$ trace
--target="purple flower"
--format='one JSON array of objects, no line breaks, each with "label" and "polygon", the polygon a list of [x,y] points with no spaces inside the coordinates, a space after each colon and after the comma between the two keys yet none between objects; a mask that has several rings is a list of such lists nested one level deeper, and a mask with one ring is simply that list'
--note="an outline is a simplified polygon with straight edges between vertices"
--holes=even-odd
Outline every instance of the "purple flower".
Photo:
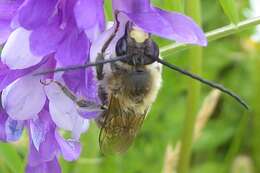
[{"label": "purple flower", "polygon": [[[30,149],[26,171],[30,173],[44,172],[57,173],[61,171],[57,160],[60,154],[66,160],[70,161],[75,160],[79,157],[81,150],[81,146],[79,140],[81,134],[88,129],[89,119],[84,119],[74,102],[66,96],[59,86],[55,83],[49,81],[56,80],[66,86],[79,97],[86,98],[97,101],[94,78],[90,69],[71,72],[66,72],[59,74],[51,74],[39,76],[34,76],[33,74],[40,71],[49,70],[59,67],[87,63],[89,60],[89,52],[91,44],[104,29],[105,23],[103,9],[103,0],[46,0],[42,1],[34,0],[4,0],[0,2],[0,44],[5,43],[1,54],[0,69],[0,94],[2,102],[0,108],[0,140],[10,142],[18,140],[22,133],[24,128],[28,128],[30,141]],[[71,137],[65,140],[58,130],[61,129],[71,132]],[[92,115],[87,118],[92,118],[97,115]]]}]

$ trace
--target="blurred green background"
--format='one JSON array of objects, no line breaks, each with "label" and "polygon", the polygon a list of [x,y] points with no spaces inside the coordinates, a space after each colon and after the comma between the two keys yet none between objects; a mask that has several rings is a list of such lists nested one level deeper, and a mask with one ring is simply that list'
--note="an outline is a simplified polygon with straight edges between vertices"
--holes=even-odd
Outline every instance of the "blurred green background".
[{"label": "blurred green background", "polygon": [[[203,129],[199,138],[195,140],[192,147],[191,168],[189,172],[194,173],[218,173],[222,172],[243,173],[260,173],[260,76],[260,42],[254,41],[251,36],[255,33],[255,27],[241,32],[209,43],[208,47],[202,49],[203,53],[202,61],[199,66],[202,77],[221,83],[236,92],[249,103],[251,110],[247,111],[231,98],[222,94],[210,118]],[[169,166],[173,167],[175,163],[165,162],[166,148],[170,146],[174,148],[182,133],[185,115],[189,113],[187,109],[187,103],[188,88],[190,84],[186,77],[164,68],[163,79],[163,86],[160,91],[159,96],[134,143],[127,153],[122,155],[109,156],[103,157],[99,151],[98,138],[99,130],[93,122],[88,132],[82,136],[83,151],[79,160],[71,163],[61,160],[63,173],[169,173],[162,168]],[[21,141],[14,144],[0,144],[0,173],[16,173],[16,169],[21,164],[25,164],[27,155],[27,137],[25,132]],[[221,1],[215,0],[202,0],[201,4],[202,14],[202,24],[204,31],[210,31],[229,24],[231,21],[236,22],[236,20],[225,13],[221,5]],[[166,53],[164,58],[172,63],[187,69],[191,68],[190,62],[195,62],[197,57],[188,50],[175,52],[174,50]],[[252,9],[248,0],[235,0],[235,10],[239,13],[236,19],[243,20],[250,18]],[[163,9],[183,11],[184,7],[180,0],[155,0],[152,2]],[[212,89],[206,86],[202,85],[200,94],[197,99],[198,103],[196,113],[200,110],[203,101]],[[107,17],[111,19],[111,2],[106,0],[106,11]],[[155,38],[160,47],[173,43],[172,42],[158,38]],[[178,155],[173,159],[178,159]]]}]

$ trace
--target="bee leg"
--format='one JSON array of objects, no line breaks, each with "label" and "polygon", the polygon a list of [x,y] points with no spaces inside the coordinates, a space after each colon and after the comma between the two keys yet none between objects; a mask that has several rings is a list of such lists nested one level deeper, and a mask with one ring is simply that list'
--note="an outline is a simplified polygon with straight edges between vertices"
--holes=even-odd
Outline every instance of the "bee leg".
[{"label": "bee leg", "polygon": [[[100,64],[96,66],[97,79],[100,80],[102,80],[104,77],[103,68],[103,64]],[[96,59],[96,62],[104,60],[104,54],[103,53],[99,53]]]},{"label": "bee leg", "polygon": [[59,82],[58,81],[54,81],[61,89],[67,97],[68,96],[79,108],[80,109],[83,111],[96,112],[96,111],[98,112],[102,112],[108,108],[104,105],[101,105],[94,102],[90,101],[80,98],[80,99],[71,91],[65,86]]},{"label": "bee leg", "polygon": [[60,87],[64,94],[70,98],[73,102],[77,102],[78,99],[76,95],[65,86],[64,85],[57,81],[52,81],[54,82]]},{"label": "bee leg", "polygon": [[[115,14],[116,22],[116,26],[114,31],[113,32],[106,41],[102,47],[101,52],[102,53],[98,53],[96,60],[96,62],[101,61],[102,61],[106,58],[104,58],[105,54],[106,51],[109,46],[110,42],[111,43],[119,29],[119,21],[117,20],[118,14],[120,12],[116,12]],[[102,80],[104,78],[103,69],[103,64],[100,64],[96,66],[97,79],[100,80]]]}]

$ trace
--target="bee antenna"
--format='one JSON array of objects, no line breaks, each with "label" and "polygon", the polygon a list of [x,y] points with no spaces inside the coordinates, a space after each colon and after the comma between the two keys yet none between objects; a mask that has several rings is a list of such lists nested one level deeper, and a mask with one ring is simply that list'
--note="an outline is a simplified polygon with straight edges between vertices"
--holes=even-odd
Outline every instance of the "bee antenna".
[{"label": "bee antenna", "polygon": [[53,69],[35,73],[33,74],[34,76],[43,75],[51,73],[54,73],[67,71],[71,71],[79,69],[82,69],[90,67],[99,65],[103,64],[112,63],[118,61],[123,60],[129,57],[125,55],[122,56],[118,56],[118,57],[105,60],[97,61],[95,62],[82,65],[79,65],[69,66],[62,68],[56,68],[54,71]]},{"label": "bee antenna", "polygon": [[233,92],[229,90],[223,86],[219,84],[213,82],[191,73],[183,69],[182,69],[175,65],[171,64],[170,63],[158,58],[156,58],[156,61],[166,66],[171,69],[196,80],[213,88],[215,88],[232,97],[233,98],[242,105],[242,106],[248,110],[249,108],[248,104],[236,94]]}]

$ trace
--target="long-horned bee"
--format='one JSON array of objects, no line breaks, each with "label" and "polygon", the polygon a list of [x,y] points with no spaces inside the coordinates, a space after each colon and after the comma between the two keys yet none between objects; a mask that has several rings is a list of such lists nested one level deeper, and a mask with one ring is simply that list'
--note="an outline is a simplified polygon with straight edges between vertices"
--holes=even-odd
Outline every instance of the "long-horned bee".
[{"label": "long-horned bee", "polygon": [[[103,67],[103,65],[96,66],[97,78],[99,81],[99,93],[102,104],[107,105],[107,110],[105,110],[97,121],[101,128],[99,139],[101,151],[104,153],[116,152],[120,153],[126,151],[133,141],[145,118],[152,104],[155,100],[160,87],[162,78],[161,75],[162,71],[161,64],[155,61],[155,58],[159,57],[159,49],[155,42],[152,40],[150,35],[137,28],[133,27],[128,23],[125,28],[125,33],[117,42],[115,48],[116,56],[126,56],[122,60],[110,63],[107,67]],[[99,55],[99,60],[103,58],[104,52]]]},{"label": "long-horned bee", "polygon": [[[102,110],[96,121],[98,125],[101,129],[99,138],[100,148],[103,154],[117,153],[121,153],[126,151],[132,143],[142,125],[145,118],[152,104],[155,100],[161,85],[162,77],[162,65],[201,82],[211,87],[216,88],[229,95],[235,99],[246,108],[248,108],[247,104],[237,95],[220,85],[207,80],[171,64],[160,58],[159,53],[159,49],[157,45],[152,39],[151,35],[143,31],[129,22],[120,26],[119,22],[103,45],[100,45],[100,52],[91,59],[91,63],[79,66],[73,66],[66,68],[61,68],[54,71],[47,71],[39,73],[36,75],[52,72],[65,71],[94,66],[98,83],[98,95],[101,102],[101,106],[86,100],[80,100],[64,86],[57,82],[67,96],[77,103],[80,108],[94,108]],[[111,44],[115,38],[119,27],[124,27],[124,33],[118,38],[113,47]],[[108,51],[109,47],[113,53]]]}]

